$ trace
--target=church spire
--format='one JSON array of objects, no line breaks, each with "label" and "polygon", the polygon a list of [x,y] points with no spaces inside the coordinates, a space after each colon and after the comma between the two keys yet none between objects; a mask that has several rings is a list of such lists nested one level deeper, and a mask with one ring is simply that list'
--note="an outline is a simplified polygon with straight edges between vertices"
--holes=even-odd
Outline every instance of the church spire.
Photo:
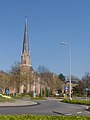
[{"label": "church spire", "polygon": [[25,19],[25,23],[24,36],[23,45],[23,49],[22,53],[27,52],[25,53],[29,54],[29,49],[28,36],[28,28],[27,19],[27,15]]},{"label": "church spire", "polygon": [[27,65],[31,66],[30,61],[30,56],[29,49],[28,36],[28,30],[27,17],[25,18],[25,22],[24,35],[23,46],[21,58],[21,64],[24,65],[22,64]]},{"label": "church spire", "polygon": [[33,69],[31,64],[29,50],[28,35],[28,29],[27,18],[26,16],[25,21],[24,36],[23,43],[23,47],[21,57],[20,72],[22,76],[24,74],[28,76],[26,77],[25,81],[26,79],[26,84],[24,84],[21,80],[20,86],[19,93],[24,93],[24,91],[28,93],[30,92],[30,88],[31,88],[29,79],[28,75],[31,74],[29,75],[33,75]]}]

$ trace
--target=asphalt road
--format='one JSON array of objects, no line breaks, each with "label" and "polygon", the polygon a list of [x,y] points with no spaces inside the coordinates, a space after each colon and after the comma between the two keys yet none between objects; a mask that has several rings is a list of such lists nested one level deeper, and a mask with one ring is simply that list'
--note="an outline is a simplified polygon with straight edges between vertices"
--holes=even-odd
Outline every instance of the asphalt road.
[{"label": "asphalt road", "polygon": [[12,107],[7,107],[3,106],[5,107],[0,107],[0,114],[5,115],[11,115],[24,114],[39,115],[82,115],[80,116],[85,115],[89,116],[90,114],[90,112],[89,112],[85,110],[85,106],[79,105],[70,104],[64,103],[54,100],[47,100],[45,101],[38,101],[39,103],[38,105],[30,106],[24,106],[14,107],[16,106]]}]

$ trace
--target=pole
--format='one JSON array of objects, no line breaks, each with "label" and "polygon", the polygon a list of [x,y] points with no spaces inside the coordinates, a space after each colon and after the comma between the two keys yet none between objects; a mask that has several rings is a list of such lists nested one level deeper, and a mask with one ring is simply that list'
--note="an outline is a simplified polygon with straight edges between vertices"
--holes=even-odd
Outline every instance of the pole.
[{"label": "pole", "polygon": [[60,43],[63,45],[67,45],[69,49],[69,99],[72,100],[71,93],[72,86],[71,85],[71,45],[68,43],[64,42]]},{"label": "pole", "polygon": [[69,73],[70,71],[69,76],[70,88],[69,92],[69,96],[70,100],[72,100],[71,93],[72,86],[71,85],[71,45],[69,44],[68,43],[69,47],[69,60],[70,58],[69,63],[70,61],[69,66]]},{"label": "pole", "polygon": [[36,86],[35,79],[35,75],[34,77],[34,99],[36,96]]},{"label": "pole", "polygon": [[87,99],[87,89],[86,91],[86,101]]}]

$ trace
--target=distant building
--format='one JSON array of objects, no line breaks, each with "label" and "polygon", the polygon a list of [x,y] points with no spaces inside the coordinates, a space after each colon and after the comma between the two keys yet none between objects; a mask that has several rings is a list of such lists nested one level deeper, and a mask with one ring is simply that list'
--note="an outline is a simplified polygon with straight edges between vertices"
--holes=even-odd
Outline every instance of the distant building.
[{"label": "distant building", "polygon": [[[71,80],[71,86],[74,87],[78,84],[77,81],[73,80]],[[65,82],[66,86],[69,86],[70,82],[69,80]]]},{"label": "distant building", "polygon": [[[65,89],[64,87],[66,93],[70,93],[69,92],[70,81],[68,79],[65,83],[65,87],[64,85]],[[71,80],[71,91],[73,91],[73,88],[79,83],[77,81],[73,80]]]}]

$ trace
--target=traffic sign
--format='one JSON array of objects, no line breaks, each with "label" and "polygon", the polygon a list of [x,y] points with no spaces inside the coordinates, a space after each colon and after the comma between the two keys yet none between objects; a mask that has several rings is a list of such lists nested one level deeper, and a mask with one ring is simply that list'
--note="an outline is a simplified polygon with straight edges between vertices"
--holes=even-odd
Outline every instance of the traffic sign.
[{"label": "traffic sign", "polygon": [[68,86],[67,87],[66,85],[65,90],[68,90]]},{"label": "traffic sign", "polygon": [[85,91],[88,91],[88,88],[85,88]]},{"label": "traffic sign", "polygon": [[68,93],[68,90],[65,90],[66,93]]}]

